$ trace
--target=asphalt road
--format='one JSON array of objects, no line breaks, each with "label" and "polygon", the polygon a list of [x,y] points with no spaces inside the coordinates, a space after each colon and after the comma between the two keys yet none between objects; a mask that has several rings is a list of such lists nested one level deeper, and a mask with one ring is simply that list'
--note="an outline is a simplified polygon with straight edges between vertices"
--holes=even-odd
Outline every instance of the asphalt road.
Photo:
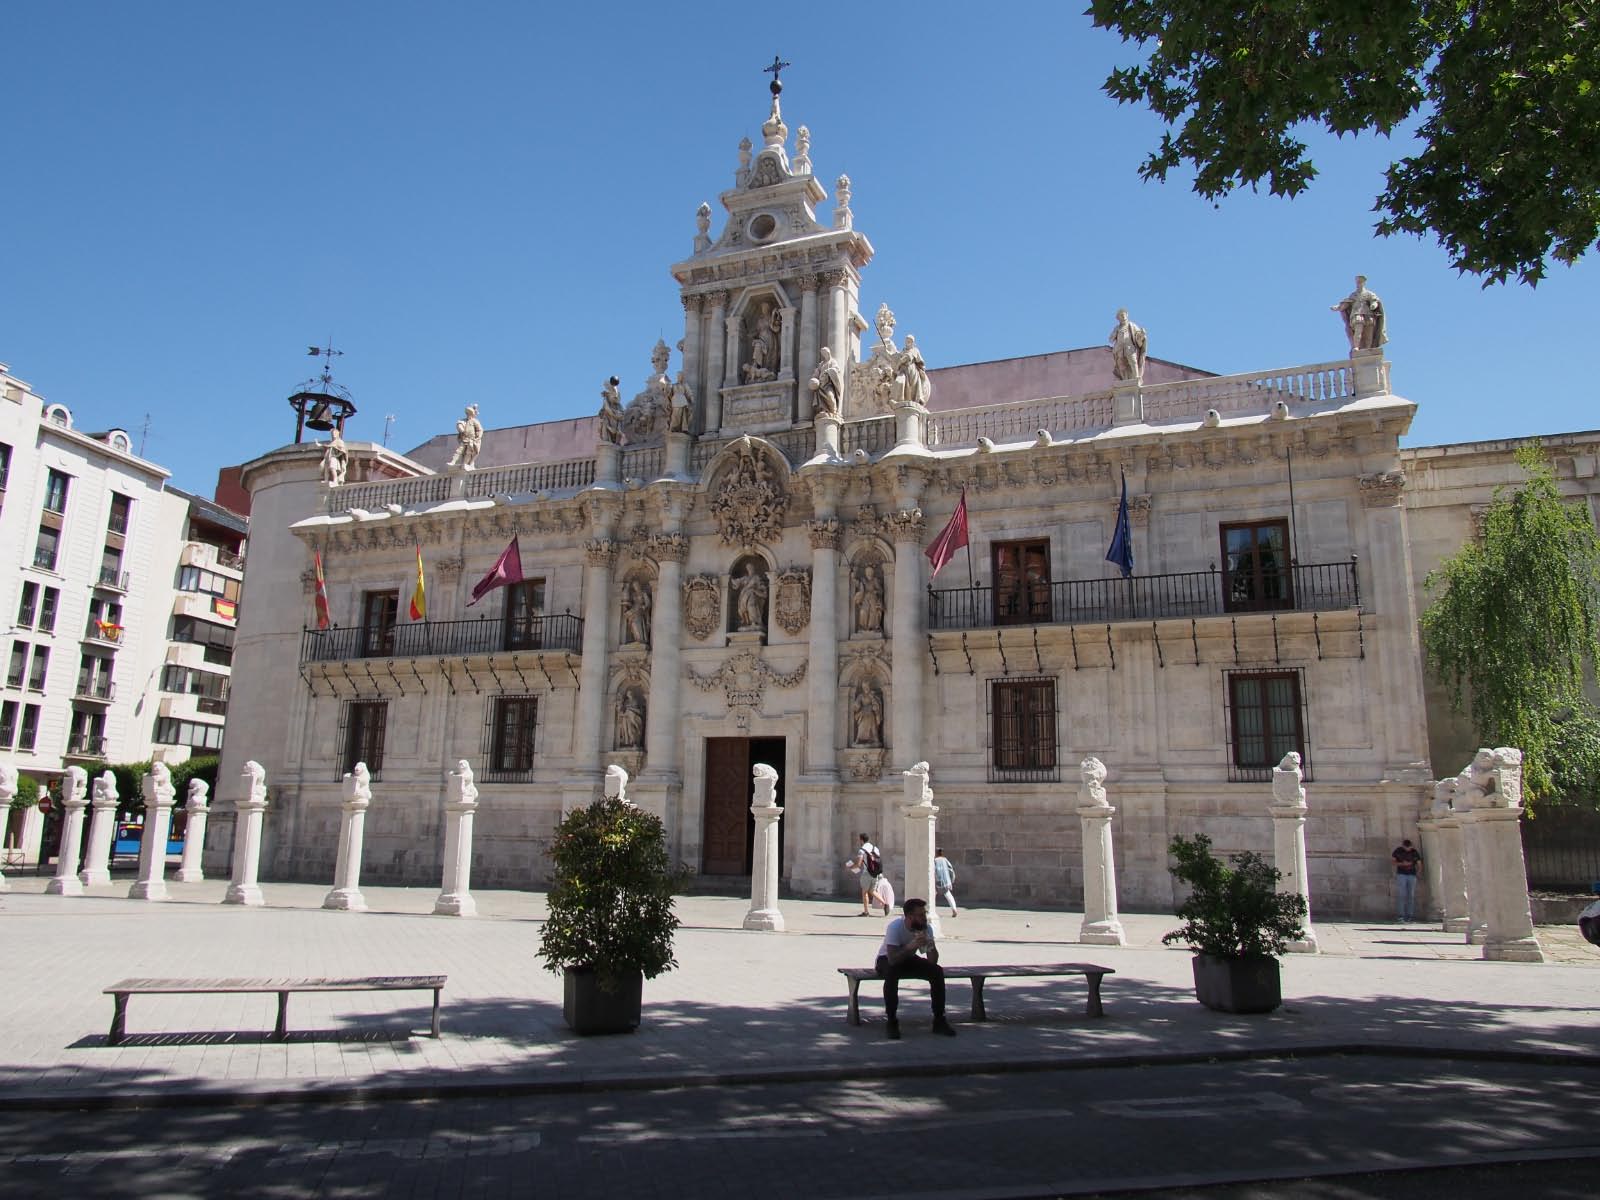
[{"label": "asphalt road", "polygon": [[877,1196],[963,1197],[1110,1196],[1139,1190],[1193,1200],[1364,1200],[1368,1198],[1591,1197],[1600,1160],[1596,1067],[1354,1057],[1188,1066],[1106,1069],[876,1081],[392,1102],[0,1113],[0,1192],[7,1196],[182,1197],[692,1197],[752,1194],[762,1200],[864,1200]]}]

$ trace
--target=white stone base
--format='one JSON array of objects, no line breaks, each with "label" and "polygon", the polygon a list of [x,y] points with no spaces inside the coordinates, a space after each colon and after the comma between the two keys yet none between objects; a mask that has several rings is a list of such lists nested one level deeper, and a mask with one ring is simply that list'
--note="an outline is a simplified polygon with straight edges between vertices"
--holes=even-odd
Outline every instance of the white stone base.
[{"label": "white stone base", "polygon": [[175,882],[185,883],[202,882],[205,878],[202,867],[196,866],[191,868],[181,866],[175,873],[174,878]]},{"label": "white stone base", "polygon": [[46,883],[46,894],[68,896],[80,896],[84,894],[82,882],[75,876],[68,877],[54,876]]},{"label": "white stone base", "polygon": [[468,893],[444,893],[437,898],[433,910],[434,914],[461,917],[475,917],[477,913],[475,899]]},{"label": "white stone base", "polygon": [[1080,929],[1077,941],[1082,944],[1099,945],[1112,945],[1121,946],[1126,945],[1125,933],[1119,921],[1105,921],[1103,922],[1085,922]]},{"label": "white stone base", "polygon": [[780,911],[773,909],[753,909],[748,912],[743,920],[743,928],[749,930],[782,932],[786,929],[783,917]]},{"label": "white stone base", "polygon": [[265,905],[264,896],[260,887],[256,884],[245,885],[233,884],[227,890],[222,903],[250,907],[260,907]]},{"label": "white stone base", "polygon": [[321,905],[325,909],[343,911],[367,911],[368,907],[359,889],[344,889],[336,888],[329,892]]},{"label": "white stone base", "polygon": [[1488,932],[1486,926],[1468,930],[1465,940],[1467,944],[1474,945],[1483,945],[1487,942]]},{"label": "white stone base", "polygon": [[1453,917],[1443,921],[1441,927],[1443,932],[1454,933],[1465,933],[1468,927],[1468,917]]},{"label": "white stone base", "polygon": [[1485,960],[1515,962],[1545,962],[1545,957],[1536,936],[1504,942],[1485,942],[1482,956]]},{"label": "white stone base", "polygon": [[1314,930],[1307,928],[1305,938],[1290,941],[1287,945],[1288,953],[1307,954],[1319,954],[1319,947]]},{"label": "white stone base", "polygon": [[169,893],[164,879],[159,878],[151,881],[137,881],[130,887],[128,898],[133,900],[162,901],[169,899]]},{"label": "white stone base", "polygon": [[107,866],[97,868],[86,868],[79,873],[79,879],[85,886],[104,885],[110,885],[111,879]]}]

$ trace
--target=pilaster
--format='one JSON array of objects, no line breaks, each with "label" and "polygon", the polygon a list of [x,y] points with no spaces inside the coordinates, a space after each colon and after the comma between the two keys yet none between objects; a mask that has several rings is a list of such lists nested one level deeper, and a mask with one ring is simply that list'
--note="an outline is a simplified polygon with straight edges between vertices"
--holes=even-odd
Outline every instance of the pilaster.
[{"label": "pilaster", "polygon": [[924,725],[923,706],[926,648],[924,641],[926,599],[924,573],[926,561],[922,551],[925,529],[923,514],[911,498],[910,505],[894,513],[889,522],[895,547],[895,573],[891,636],[892,654],[891,676],[892,682],[893,740],[890,747],[893,758],[903,761],[923,758],[922,734]]},{"label": "pilaster", "polygon": [[722,419],[721,390],[725,373],[726,343],[722,332],[725,324],[727,296],[725,292],[712,292],[707,298],[711,306],[707,327],[707,360],[700,386],[703,408],[703,431],[714,431],[720,429]]}]

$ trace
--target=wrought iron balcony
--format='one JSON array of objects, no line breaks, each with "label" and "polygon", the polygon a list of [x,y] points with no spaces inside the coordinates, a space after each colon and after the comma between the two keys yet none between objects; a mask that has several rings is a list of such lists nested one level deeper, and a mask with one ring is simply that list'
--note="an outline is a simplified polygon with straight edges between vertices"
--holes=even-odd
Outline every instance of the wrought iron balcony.
[{"label": "wrought iron balcony", "polygon": [[997,591],[990,586],[929,591],[929,631],[989,628],[1011,625],[1070,625],[1177,619],[1285,611],[1330,611],[1361,606],[1356,557],[1343,562],[1299,565],[1246,572],[1205,571],[1100,579],[1026,583]]},{"label": "wrought iron balcony", "polygon": [[103,759],[106,749],[106,740],[104,736],[96,736],[80,734],[71,736],[65,755],[70,758]]},{"label": "wrought iron balcony", "polygon": [[90,618],[86,625],[85,639],[119,646],[124,641],[125,628],[120,624],[95,618]]},{"label": "wrought iron balcony", "polygon": [[111,703],[115,697],[115,683],[110,681],[101,681],[91,682],[80,680],[73,696],[73,701],[100,703]]},{"label": "wrought iron balcony", "polygon": [[100,588],[126,593],[130,590],[131,580],[130,573],[113,568],[101,568],[96,586]]},{"label": "wrought iron balcony", "polygon": [[303,630],[301,663],[374,658],[439,658],[510,653],[581,652],[583,619],[569,613],[508,623],[503,619],[402,623],[391,625]]}]

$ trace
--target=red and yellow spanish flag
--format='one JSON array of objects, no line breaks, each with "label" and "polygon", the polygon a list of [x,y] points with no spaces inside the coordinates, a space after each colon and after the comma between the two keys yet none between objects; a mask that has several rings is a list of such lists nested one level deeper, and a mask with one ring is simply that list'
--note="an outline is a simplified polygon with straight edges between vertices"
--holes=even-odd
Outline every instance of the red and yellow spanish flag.
[{"label": "red and yellow spanish flag", "polygon": [[331,620],[320,552],[314,552],[315,584],[315,603],[317,627],[320,631],[330,628]]},{"label": "red and yellow spanish flag", "polygon": [[423,566],[419,544],[416,548],[416,583],[413,595],[410,601],[409,610],[410,619],[414,621],[426,619],[425,583]]}]

